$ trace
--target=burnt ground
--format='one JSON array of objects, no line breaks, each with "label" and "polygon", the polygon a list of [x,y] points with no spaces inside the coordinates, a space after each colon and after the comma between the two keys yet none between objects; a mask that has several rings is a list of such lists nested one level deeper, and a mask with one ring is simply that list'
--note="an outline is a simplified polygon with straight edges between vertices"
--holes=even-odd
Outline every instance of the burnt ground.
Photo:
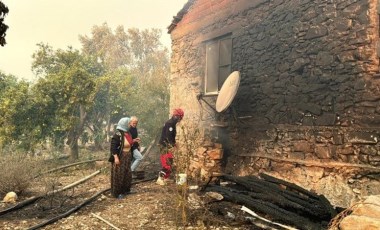
[{"label": "burnt ground", "polygon": [[[132,185],[132,193],[121,199],[113,198],[108,191],[100,195],[92,202],[84,206],[72,214],[55,222],[37,229],[153,229],[264,229],[251,224],[249,215],[244,213],[240,210],[241,206],[230,204],[226,202],[214,202],[210,199],[205,200],[198,192],[199,189],[189,189],[183,190],[181,186],[176,185],[173,181],[164,186],[157,185],[153,180]],[[39,200],[23,209],[0,216],[0,229],[28,229],[72,208],[89,197],[102,190],[109,188],[109,165],[107,161],[101,162],[73,167],[49,174],[50,182],[54,184],[55,189],[63,187],[88,175],[103,167],[102,172],[86,182],[64,192]],[[145,172],[145,179],[155,177],[160,167],[157,154],[153,152],[145,157],[139,169]],[[19,202],[25,200],[34,195],[46,193],[46,179],[35,183],[30,191],[19,197]],[[7,204],[1,203],[0,211],[15,204]],[[111,223],[113,227],[105,222]]]}]

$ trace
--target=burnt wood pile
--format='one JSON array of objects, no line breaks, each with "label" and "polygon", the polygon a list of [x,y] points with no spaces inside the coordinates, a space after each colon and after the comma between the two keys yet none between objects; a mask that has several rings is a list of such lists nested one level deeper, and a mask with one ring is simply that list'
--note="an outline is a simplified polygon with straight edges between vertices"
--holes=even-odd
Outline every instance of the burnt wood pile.
[{"label": "burnt wood pile", "polygon": [[[259,214],[263,215],[272,221],[277,222],[295,227],[299,229],[326,229],[331,219],[337,215],[336,211],[327,199],[322,195],[318,195],[292,183],[264,174],[260,174],[259,177],[255,176],[248,176],[240,177],[228,175],[222,175],[216,180],[214,185],[209,183],[204,187],[203,191],[210,191],[219,193],[224,197],[223,200],[245,206]],[[224,181],[226,183],[219,183]]]}]

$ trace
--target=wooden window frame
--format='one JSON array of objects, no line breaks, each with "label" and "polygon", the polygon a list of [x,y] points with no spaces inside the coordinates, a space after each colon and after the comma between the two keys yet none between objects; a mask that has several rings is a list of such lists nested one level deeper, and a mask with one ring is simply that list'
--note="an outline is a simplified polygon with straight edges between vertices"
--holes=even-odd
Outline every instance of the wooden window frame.
[{"label": "wooden window frame", "polygon": [[227,34],[213,39],[206,42],[206,64],[205,79],[204,89],[205,95],[218,95],[222,85],[231,72],[232,58],[232,38],[231,34]]}]

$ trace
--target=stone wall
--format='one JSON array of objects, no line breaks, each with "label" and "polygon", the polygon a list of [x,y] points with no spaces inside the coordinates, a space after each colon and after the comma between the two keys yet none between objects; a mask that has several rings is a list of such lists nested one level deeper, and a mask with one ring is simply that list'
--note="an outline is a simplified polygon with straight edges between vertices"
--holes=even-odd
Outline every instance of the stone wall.
[{"label": "stone wall", "polygon": [[195,178],[202,182],[206,182],[212,177],[216,175],[221,175],[222,173],[221,165],[221,161],[223,157],[223,149],[221,144],[217,143],[213,143],[209,141],[205,141],[201,147],[197,148],[195,156],[190,160],[189,169],[188,173],[191,178]]},{"label": "stone wall", "polygon": [[[380,83],[378,50],[379,26],[378,4],[376,0],[232,0],[214,1],[196,0],[171,34],[172,40],[171,107],[182,106],[187,111],[186,119],[196,121],[224,146],[225,172],[244,175],[264,171],[325,194],[337,205],[346,206],[363,195],[380,193],[377,168],[380,164],[379,140],[380,136]],[[228,33],[233,33],[233,70],[239,70],[241,74],[240,88],[230,110],[218,115],[209,105],[215,105],[216,97],[206,97],[201,100],[197,96],[204,90],[205,60],[205,41]],[[215,128],[217,122],[228,122],[228,127]]]}]

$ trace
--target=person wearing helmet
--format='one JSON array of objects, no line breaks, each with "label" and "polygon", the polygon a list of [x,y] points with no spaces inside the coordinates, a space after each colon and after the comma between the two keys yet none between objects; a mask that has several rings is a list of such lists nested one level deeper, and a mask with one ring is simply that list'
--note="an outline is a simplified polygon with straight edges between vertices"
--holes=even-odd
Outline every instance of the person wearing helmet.
[{"label": "person wearing helmet", "polygon": [[120,119],[117,125],[116,130],[111,140],[110,151],[110,156],[109,160],[112,164],[111,165],[111,193],[114,197],[119,198],[123,198],[126,194],[130,192],[132,177],[131,167],[132,155],[131,148],[133,144],[132,137],[129,130],[130,117],[125,117]]},{"label": "person wearing helmet", "polygon": [[159,142],[160,146],[160,153],[161,151],[160,160],[162,168],[159,174],[159,177],[156,184],[165,185],[165,180],[169,178],[172,171],[173,157],[173,151],[176,146],[176,124],[182,120],[184,116],[184,111],[180,108],[178,108],[173,110],[172,116],[169,120],[165,122],[164,126],[162,129],[160,140]]}]

